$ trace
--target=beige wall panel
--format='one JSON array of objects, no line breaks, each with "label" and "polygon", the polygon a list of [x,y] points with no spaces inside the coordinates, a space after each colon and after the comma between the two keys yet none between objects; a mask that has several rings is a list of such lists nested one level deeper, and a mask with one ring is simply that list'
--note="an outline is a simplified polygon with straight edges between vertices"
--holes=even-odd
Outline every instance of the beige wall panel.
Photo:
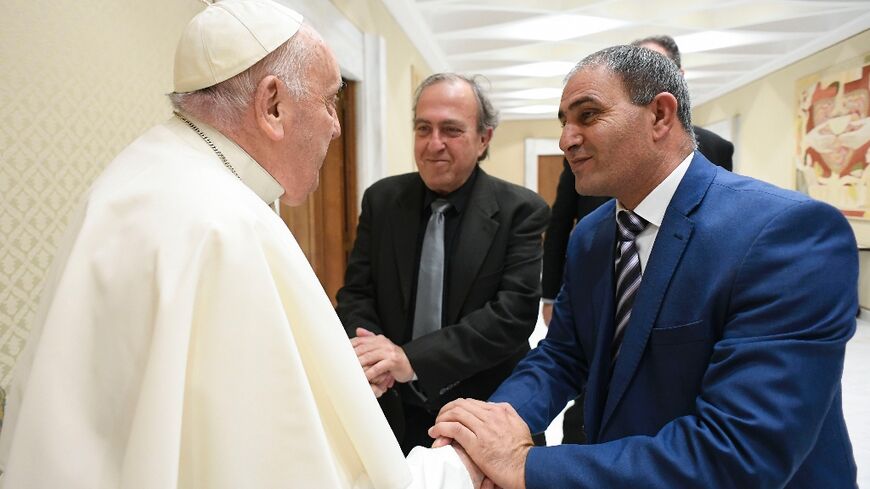
[{"label": "beige wall panel", "polygon": [[484,161],[482,167],[490,174],[519,185],[524,185],[524,142],[526,138],[543,139],[558,139],[561,133],[560,123],[554,114],[553,118],[544,120],[512,121],[502,122],[496,130],[491,146],[489,159]]}]

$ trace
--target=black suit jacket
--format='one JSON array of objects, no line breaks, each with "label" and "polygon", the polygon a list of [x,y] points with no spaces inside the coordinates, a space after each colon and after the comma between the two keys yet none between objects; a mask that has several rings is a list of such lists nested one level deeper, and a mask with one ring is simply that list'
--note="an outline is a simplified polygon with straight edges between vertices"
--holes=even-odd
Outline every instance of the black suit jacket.
[{"label": "black suit jacket", "polygon": [[698,146],[698,151],[706,157],[711,162],[730,171],[734,170],[732,161],[734,149],[733,144],[714,133],[708,130],[698,126],[693,126]]},{"label": "black suit jacket", "polygon": [[[445,303],[447,327],[412,341],[412,282],[416,263],[416,241],[420,227],[427,224],[420,219],[425,185],[417,173],[388,177],[372,185],[364,194],[356,241],[349,260],[344,286],[337,294],[339,317],[351,337],[358,326],[383,335],[403,347],[418,378],[418,386],[428,397],[425,407],[435,413],[445,403],[460,397],[487,398],[529,349],[528,339],[535,326],[540,296],[541,237],[548,220],[549,208],[538,195],[526,189],[490,176],[480,169],[459,225],[455,250],[448,263]],[[410,390],[400,389],[388,395],[409,396]]]},{"label": "black suit jacket", "polygon": [[[547,229],[545,238],[542,280],[542,296],[546,299],[554,299],[560,290],[569,235],[577,222],[608,200],[609,197],[584,196],[576,193],[574,176],[567,161],[563,161],[564,167],[559,179],[556,198],[553,205],[551,219]],[[730,171],[733,167],[732,158],[734,149],[733,144],[710,131],[697,126],[693,126],[699,150],[709,161]]]}]

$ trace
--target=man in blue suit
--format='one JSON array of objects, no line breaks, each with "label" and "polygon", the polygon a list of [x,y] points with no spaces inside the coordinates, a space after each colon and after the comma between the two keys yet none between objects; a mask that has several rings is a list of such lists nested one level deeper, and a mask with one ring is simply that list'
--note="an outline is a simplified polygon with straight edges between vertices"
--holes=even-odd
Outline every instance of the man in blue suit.
[{"label": "man in blue suit", "polygon": [[[564,285],[557,298],[547,337],[518,366],[487,402],[460,399],[444,406],[429,434],[461,444],[491,481],[503,488],[856,488],[856,468],[841,408],[841,379],[846,342],[854,334],[858,270],[856,242],[848,223],[836,209],[807,197],[717,168],[695,150],[687,88],[677,66],[663,56],[645,48],[619,45],[588,56],[570,72],[558,113],[563,126],[560,144],[571,166],[579,194],[615,196],[579,223],[569,242]],[[589,444],[534,448],[528,433],[543,431],[569,400],[585,389],[584,411]]]}]

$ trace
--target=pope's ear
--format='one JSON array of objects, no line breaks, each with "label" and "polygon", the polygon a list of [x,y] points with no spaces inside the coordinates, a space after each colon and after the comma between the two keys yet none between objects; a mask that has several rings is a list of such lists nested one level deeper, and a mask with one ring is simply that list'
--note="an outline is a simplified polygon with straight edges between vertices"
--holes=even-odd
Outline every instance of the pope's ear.
[{"label": "pope's ear", "polygon": [[254,93],[253,102],[257,127],[270,139],[276,141],[281,140],[284,136],[284,127],[282,123],[282,118],[287,117],[287,100],[281,95],[286,91],[281,80],[273,75],[268,75],[259,82]]}]

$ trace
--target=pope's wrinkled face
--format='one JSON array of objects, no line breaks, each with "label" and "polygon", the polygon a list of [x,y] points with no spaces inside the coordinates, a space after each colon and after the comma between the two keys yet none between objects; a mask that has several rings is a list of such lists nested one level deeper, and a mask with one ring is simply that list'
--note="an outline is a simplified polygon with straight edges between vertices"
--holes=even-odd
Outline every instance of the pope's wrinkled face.
[{"label": "pope's wrinkled face", "polygon": [[457,189],[467,181],[477,164],[478,159],[486,150],[493,131],[488,128],[483,134],[478,129],[478,102],[471,87],[463,80],[438,82],[425,88],[422,92],[417,103],[414,121],[415,144],[414,149],[416,164],[421,177],[427,187],[438,194],[447,194]]},{"label": "pope's wrinkled face", "polygon": [[341,128],[337,112],[338,94],[342,86],[342,81],[337,61],[327,46],[321,42],[316,47],[307,76],[308,91],[293,105],[292,123],[288,128],[288,134],[286,148],[286,158],[291,162],[292,170],[287,176],[289,182],[281,182],[285,190],[282,201],[289,205],[300,205],[319,185],[319,172],[324,162],[330,142],[340,136]]},{"label": "pope's wrinkled face", "polygon": [[646,108],[632,104],[620,77],[601,66],[582,69],[571,77],[564,88],[559,109],[559,118],[563,128],[559,144],[566,157],[575,176],[575,186],[578,193],[585,195],[615,197],[624,202],[633,198],[633,184],[650,170],[646,162],[652,152],[650,134],[654,118]]}]

